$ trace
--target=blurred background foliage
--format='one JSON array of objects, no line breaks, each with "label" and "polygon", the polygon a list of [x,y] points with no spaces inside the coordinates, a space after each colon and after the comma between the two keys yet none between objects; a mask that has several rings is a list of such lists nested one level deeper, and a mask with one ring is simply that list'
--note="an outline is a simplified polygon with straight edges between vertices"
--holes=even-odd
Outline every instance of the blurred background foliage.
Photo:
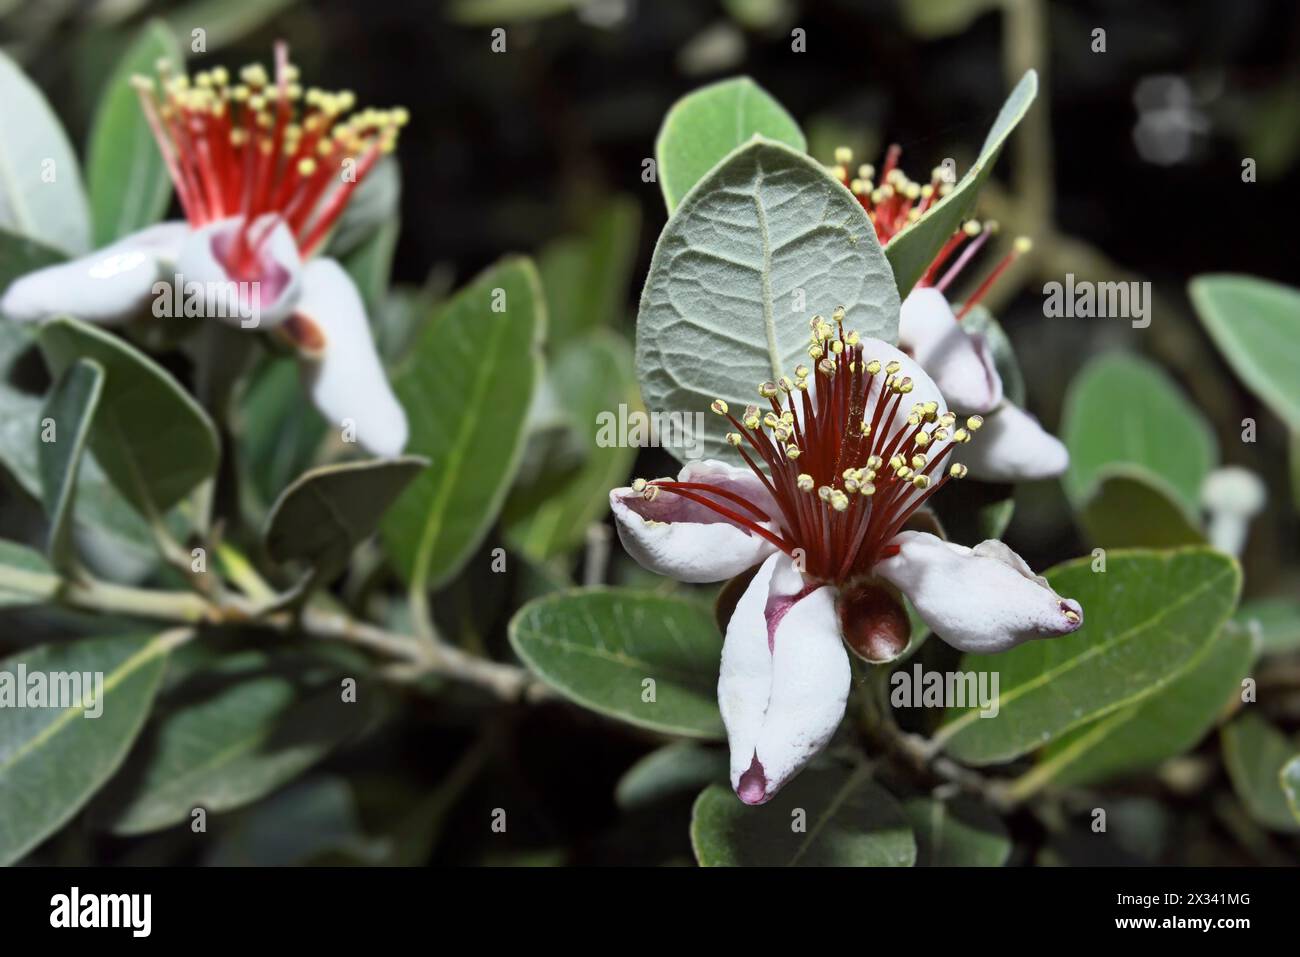
[{"label": "blurred background foliage", "polygon": [[[629,372],[636,298],[665,215],[658,185],[642,179],[660,121],[672,102],[704,82],[741,73],[753,76],[801,122],[815,157],[847,144],[868,161],[896,141],[914,177],[950,155],[965,169],[1011,84],[1031,66],[1043,87],[980,198],[979,213],[1036,242],[986,302],[1015,345],[1031,409],[1059,434],[1077,375],[1094,357],[1117,349],[1140,356],[1138,394],[1158,377],[1206,433],[1208,465],[1240,464],[1262,477],[1269,496],[1243,557],[1247,598],[1297,593],[1300,552],[1291,483],[1300,484],[1294,438],[1222,360],[1194,313],[1185,284],[1200,272],[1238,272],[1296,281],[1289,183],[1300,153],[1300,8],[1285,0],[1042,3],[1031,0],[722,0],[715,2],[472,0],[427,4],[276,0],[42,0],[0,0],[0,45],[40,86],[81,148],[107,78],[145,21],[159,17],[183,42],[202,25],[208,49],[191,64],[265,62],[273,39],[287,38],[304,76],[378,106],[406,105],[413,115],[393,164],[366,186],[366,229],[331,240],[366,295],[385,358],[399,364],[436,305],[506,251],[536,257],[550,314],[547,373],[520,476],[482,553],[503,543],[519,558],[508,575],[460,576],[434,598],[442,629],[468,648],[506,656],[505,623],[518,603],[564,584],[604,579],[662,591],[681,587],[638,570],[601,524],[605,490],[629,474],[660,475],[674,468],[662,452],[597,449],[576,422],[637,396]],[[686,820],[699,785],[717,777],[717,754],[686,743],[656,753],[657,737],[559,703],[502,707],[471,689],[427,681],[389,696],[402,721],[367,714],[361,743],[314,752],[288,787],[209,821],[213,840],[195,843],[184,823],[142,836],[105,836],[94,808],[33,857],[50,863],[689,863]],[[1077,823],[1088,792],[1011,817],[1012,863],[1282,863],[1288,854],[1232,801],[1213,737],[1196,752],[1111,787],[1111,833],[1098,841]],[[296,375],[284,363],[265,367],[244,394],[244,454],[253,516],[320,453],[324,429],[296,395]],[[1007,541],[1037,568],[1083,553],[1109,532],[1076,516],[1062,483],[1019,486]],[[1041,286],[1066,274],[1100,281],[1151,280],[1156,297],[1149,329],[1114,319],[1044,319]],[[221,680],[200,670],[210,644],[176,655],[161,700],[221,709]],[[316,675],[265,659],[256,637],[224,636],[225,669],[265,669],[269,709],[288,682],[313,684]],[[5,615],[8,645],[78,630],[75,614]],[[1273,717],[1285,726],[1300,724],[1300,696],[1288,694]],[[1299,686],[1294,655],[1268,673],[1283,689]],[[342,586],[348,601],[367,590],[363,561]],[[507,27],[508,52],[492,53],[489,30]],[[487,827],[494,807],[510,813],[505,835]],[[1243,158],[1257,160],[1258,181],[1242,182]],[[807,53],[791,53],[794,28],[806,31]],[[98,818],[123,816],[106,791]],[[1244,418],[1257,419],[1256,442],[1241,441]],[[640,759],[675,769],[669,785]],[[259,768],[237,767],[258,794]],[[1095,28],[1106,30],[1105,53],[1092,51]],[[7,498],[6,527],[25,520]],[[1183,510],[1192,527],[1201,522],[1194,499]],[[1292,647],[1285,607],[1279,648]]]}]

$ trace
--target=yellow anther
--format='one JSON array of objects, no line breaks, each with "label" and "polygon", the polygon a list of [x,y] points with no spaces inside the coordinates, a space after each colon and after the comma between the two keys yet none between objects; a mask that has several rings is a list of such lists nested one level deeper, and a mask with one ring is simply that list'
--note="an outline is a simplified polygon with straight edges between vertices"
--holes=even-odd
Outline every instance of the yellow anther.
[{"label": "yellow anther", "polygon": [[962,227],[962,230],[965,235],[972,238],[976,236],[980,233],[982,228],[980,224],[977,220],[972,219],[965,222]]},{"label": "yellow anther", "polygon": [[740,446],[742,441],[742,437],[739,433],[729,432],[726,436],[727,442],[734,447]]},{"label": "yellow anther", "polygon": [[905,463],[905,460],[903,456],[899,454],[895,454],[889,461],[889,466],[892,470],[896,471],[904,467]]},{"label": "yellow anther", "polygon": [[927,446],[931,440],[929,434],[923,431],[919,431],[914,438],[914,444],[918,447],[923,448]]},{"label": "yellow anther", "polygon": [[905,377],[901,382],[895,384],[895,391],[901,394],[908,394],[912,392],[914,387],[913,383],[910,377]]},{"label": "yellow anther", "polygon": [[979,415],[972,415],[966,419],[966,427],[972,432],[977,432],[983,423],[983,418]]},{"label": "yellow anther", "polygon": [[853,156],[850,148],[846,146],[839,146],[834,151],[834,160],[836,164],[847,166],[852,163]]},{"label": "yellow anther", "polygon": [[770,429],[776,429],[780,424],[780,420],[774,412],[767,412],[763,418],[763,424]]},{"label": "yellow anther", "polygon": [[949,476],[955,479],[965,478],[968,472],[967,466],[961,463],[953,463],[949,469]]},{"label": "yellow anther", "polygon": [[885,366],[885,370],[888,375],[895,375],[902,369],[901,364],[896,360],[892,360]]},{"label": "yellow anther", "polygon": [[857,346],[861,340],[859,334],[856,330],[852,330],[847,333],[845,340],[848,346],[853,347]]},{"label": "yellow anther", "polygon": [[866,372],[873,377],[881,371],[881,364],[879,360],[873,359],[866,363],[865,368]]},{"label": "yellow anther", "polygon": [[824,502],[829,502],[832,491],[830,486],[823,485],[817,489],[817,493],[820,500]]},{"label": "yellow anther", "polygon": [[934,429],[930,436],[934,442],[941,442],[949,438],[949,433],[947,429],[942,427]]},{"label": "yellow anther", "polygon": [[874,484],[869,480],[860,483],[859,493],[864,496],[873,496],[876,490]]},{"label": "yellow anther", "polygon": [[846,510],[849,504],[849,500],[847,494],[841,490],[836,489],[831,492],[829,503],[834,510],[841,512]]},{"label": "yellow anther", "polygon": [[913,474],[913,470],[906,466],[898,469],[895,474],[901,480],[907,480],[911,478]]},{"label": "yellow anther", "polygon": [[858,168],[857,172],[859,177],[870,181],[875,175],[875,167],[871,164],[861,164]]},{"label": "yellow anther", "polygon": [[912,483],[915,488],[923,490],[929,487],[930,481],[929,477],[925,475],[917,475],[912,479]]},{"label": "yellow anther", "polygon": [[650,502],[654,501],[661,491],[658,485],[648,485],[645,488],[642,494],[645,501]]},{"label": "yellow anther", "polygon": [[811,492],[815,484],[811,475],[804,473],[797,475],[796,484],[798,489],[803,492]]},{"label": "yellow anther", "polygon": [[785,451],[788,458],[792,461],[798,459],[802,453],[798,446],[793,444],[791,444],[786,447]]},{"label": "yellow anther", "polygon": [[835,307],[832,314],[832,319],[837,325],[841,325],[845,319],[846,310],[844,306],[840,305]]},{"label": "yellow anther", "polygon": [[922,454],[917,454],[910,459],[912,468],[918,470],[924,468],[928,461],[926,455]]},{"label": "yellow anther", "polygon": [[836,355],[842,354],[844,347],[844,343],[838,339],[834,339],[831,344],[831,351]]},{"label": "yellow anther", "polygon": [[862,436],[867,437],[871,435],[871,425],[864,419],[860,424],[860,433]]},{"label": "yellow anther", "polygon": [[788,442],[791,436],[790,431],[783,426],[773,429],[773,440],[779,444],[782,444]]},{"label": "yellow anther", "polygon": [[818,364],[818,368],[827,378],[833,378],[837,370],[836,363],[828,357],[821,360]]},{"label": "yellow anther", "polygon": [[1065,609],[1063,612],[1064,617],[1072,623],[1080,621],[1080,617],[1077,613],[1070,609]]},{"label": "yellow anther", "polygon": [[302,158],[297,165],[297,171],[299,175],[305,177],[310,176],[316,171],[317,165],[314,159],[308,158]]},{"label": "yellow anther", "polygon": [[877,470],[882,466],[883,462],[882,458],[878,455],[871,455],[868,459],[866,465],[869,470]]},{"label": "yellow anther", "polygon": [[1032,248],[1032,240],[1026,236],[1020,236],[1015,239],[1013,246],[1016,253],[1021,254],[1027,254]]},{"label": "yellow anther", "polygon": [[853,194],[860,196],[870,192],[870,186],[869,181],[858,178],[854,178],[850,183],[850,189]]},{"label": "yellow anther", "polygon": [[635,478],[631,484],[632,491],[639,494],[645,491],[648,483],[644,478]]},{"label": "yellow anther", "polygon": [[800,364],[795,366],[794,373],[797,378],[806,378],[809,374],[809,370],[807,366],[803,364]]},{"label": "yellow anther", "polygon": [[829,168],[832,176],[837,179],[842,181],[848,177],[848,171],[845,166],[837,164]]},{"label": "yellow anther", "polygon": [[824,355],[824,351],[818,344],[814,344],[809,347],[808,352],[809,357],[815,361],[821,359]]},{"label": "yellow anther", "polygon": [[712,402],[710,407],[713,412],[720,415],[725,415],[729,410],[729,405],[723,400],[718,398]]},{"label": "yellow anther", "polygon": [[774,382],[768,381],[761,384],[758,389],[759,395],[764,398],[771,398],[776,396],[778,390]]},{"label": "yellow anther", "polygon": [[952,434],[952,440],[956,443],[963,444],[970,441],[971,435],[965,428],[959,428]]},{"label": "yellow anther", "polygon": [[781,376],[777,383],[782,392],[789,393],[793,388],[793,384],[791,379],[787,376]]}]

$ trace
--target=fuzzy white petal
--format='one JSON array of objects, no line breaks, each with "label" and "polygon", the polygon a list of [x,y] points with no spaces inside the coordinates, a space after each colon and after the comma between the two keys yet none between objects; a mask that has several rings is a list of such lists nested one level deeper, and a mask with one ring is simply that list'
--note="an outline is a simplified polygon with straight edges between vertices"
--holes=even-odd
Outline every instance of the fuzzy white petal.
[{"label": "fuzzy white petal", "polygon": [[320,258],[311,260],[302,271],[302,293],[296,311],[315,325],[324,336],[324,348],[318,356],[302,359],[303,374],[316,407],[330,423],[338,427],[348,420],[355,424],[357,441],[377,456],[399,456],[408,440],[408,425],[405,413],[393,392],[378,356],[360,295],[345,271],[333,260]]},{"label": "fuzzy white petal", "polygon": [[902,532],[891,541],[901,551],[875,565],[875,572],[904,592],[932,632],[951,645],[967,652],[990,653],[1003,651],[1029,640],[1067,635],[1082,626],[1083,612],[1079,602],[1056,595],[1044,578],[1035,575],[1021,557],[1000,541],[988,540],[970,548],[945,541],[924,532]]},{"label": "fuzzy white petal", "polygon": [[1036,419],[1010,402],[1004,402],[995,412],[984,418],[983,426],[973,437],[971,442],[954,451],[955,459],[967,465],[972,477],[987,481],[1009,482],[1045,479],[1061,475],[1068,466],[1069,454],[1062,442],[1041,427]]},{"label": "fuzzy white petal", "polygon": [[995,367],[991,351],[983,334],[969,333],[956,318],[943,293],[932,287],[915,288],[903,302],[900,313],[899,342],[931,376],[953,410],[965,413],[985,413],[995,408],[1003,398],[1002,380]]},{"label": "fuzzy white petal", "polygon": [[[302,262],[293,234],[285,223],[267,215],[256,220],[249,231],[254,243],[260,243],[255,266],[247,276],[232,275],[228,265],[237,253],[242,217],[233,217],[208,224],[192,232],[181,248],[177,268],[187,296],[198,293],[203,301],[203,315],[249,329],[270,328],[282,322],[293,312],[299,296]],[[260,238],[267,229],[272,230],[264,241]]]},{"label": "fuzzy white petal", "polygon": [[85,256],[26,274],[11,282],[0,302],[0,313],[13,321],[38,322],[59,314],[68,314],[88,322],[109,323],[124,321],[143,311],[153,297],[153,285],[168,275],[189,229],[185,222],[167,222],[148,227]]},{"label": "fuzzy white petal", "polygon": [[[651,503],[627,486],[610,491],[610,504],[624,549],[644,568],[677,580],[696,583],[722,581],[749,569],[776,551],[776,547],[764,537],[728,522],[724,517],[693,501],[664,490]],[[715,484],[739,495],[775,519],[780,515],[767,489],[750,470],[714,460],[687,463],[680,471],[677,481]],[[748,518],[755,518],[749,512],[722,498],[716,501]],[[773,532],[778,528],[775,521],[758,523]]]},{"label": "fuzzy white petal", "polygon": [[834,589],[825,585],[804,595],[802,579],[787,556],[777,553],[766,560],[740,600],[728,626],[722,654],[719,683],[719,706],[729,738],[731,783],[739,798],[749,804],[765,803],[826,746],[842,719],[851,682],[851,668],[841,637]]}]

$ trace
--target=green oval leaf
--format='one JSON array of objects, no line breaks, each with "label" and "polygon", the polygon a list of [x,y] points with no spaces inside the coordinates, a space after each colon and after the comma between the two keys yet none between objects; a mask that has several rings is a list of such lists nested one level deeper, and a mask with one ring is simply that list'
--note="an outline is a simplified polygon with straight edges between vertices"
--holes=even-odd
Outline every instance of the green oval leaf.
[{"label": "green oval leaf", "polygon": [[0,607],[42,604],[54,597],[61,585],[61,580],[54,570],[40,553],[16,542],[0,539]]},{"label": "green oval leaf", "polygon": [[1224,762],[1236,793],[1252,818],[1265,827],[1284,832],[1300,832],[1300,820],[1294,815],[1282,782],[1282,773],[1300,750],[1300,744],[1291,740],[1257,714],[1247,711],[1221,730]]},{"label": "green oval leaf", "polygon": [[507,258],[484,273],[442,307],[422,333],[407,362],[394,375],[393,386],[408,415],[411,432],[406,451],[430,458],[431,464],[402,495],[382,523],[383,538],[396,565],[413,590],[438,587],[454,576],[481,542],[498,513],[518,467],[524,443],[526,415],[542,371],[541,344],[545,331],[545,308],[536,269],[526,258]]},{"label": "green oval leaf", "polygon": [[1199,514],[1201,485],[1217,459],[1216,441],[1203,417],[1159,366],[1126,353],[1112,353],[1093,359],[1073,381],[1066,397],[1061,434],[1070,454],[1069,468],[1063,478],[1064,489],[1077,508],[1082,508],[1092,496],[1102,468],[1121,462],[1141,468],[1165,481],[1186,513]]},{"label": "green oval leaf", "polygon": [[800,152],[806,151],[806,141],[797,123],[779,103],[749,77],[738,77],[705,86],[678,100],[666,114],[656,141],[657,174],[669,213],[673,213],[690,190],[730,153],[756,136],[783,143]]},{"label": "green oval leaf", "polygon": [[[102,674],[101,699],[70,707],[0,707],[0,866],[13,863],[66,823],[117,769],[145,721],[163,673],[169,645],[167,636],[94,639],[34,647],[0,662],[0,695],[4,695],[4,681],[15,681],[20,664],[28,676],[44,674],[48,683],[54,674]],[[25,694],[29,689],[19,688],[10,693]]]},{"label": "green oval leaf", "polygon": [[930,797],[918,797],[904,801],[904,811],[913,830],[917,846],[916,866],[999,867],[1005,864],[1012,850],[1012,843],[998,815],[986,806],[966,796],[959,796],[946,800]]},{"label": "green oval leaf", "polygon": [[44,503],[49,525],[47,552],[55,566],[67,571],[72,567],[75,555],[72,539],[76,489],[84,450],[103,387],[104,374],[102,367],[92,360],[80,360],[69,368],[48,395],[42,411],[42,423],[49,421],[53,430],[47,442],[44,425],[38,452]]},{"label": "green oval leaf", "polygon": [[[893,280],[869,219],[854,197],[810,158],[777,142],[755,140],[734,152],[702,180],[666,225],[656,247],[641,302],[637,331],[637,367],[646,405],[655,413],[664,412],[684,418],[687,428],[665,430],[664,446],[681,459],[697,452],[710,457],[734,458],[718,418],[708,410],[718,396],[741,408],[754,401],[758,384],[789,372],[807,357],[810,316],[845,306],[847,327],[890,343],[896,341],[899,304]],[[703,446],[693,424],[702,417],[704,432]]]},{"label": "green oval leaf", "polygon": [[562,237],[547,244],[539,255],[537,264],[545,292],[549,324],[548,343],[553,346],[566,344],[596,329],[619,322],[625,317],[629,283],[638,248],[641,215],[639,204],[630,197],[619,195],[605,202],[591,214],[582,233]]},{"label": "green oval leaf", "polygon": [[722,738],[723,728],[716,700],[722,639],[706,606],[698,602],[623,589],[598,588],[566,591],[532,601],[519,610],[509,624],[510,645],[533,672],[566,697],[584,707],[626,722],[665,733],[702,738]]},{"label": "green oval leaf", "polygon": [[78,254],[88,250],[91,236],[88,206],[75,153],[63,128],[39,89],[6,54],[0,51],[0,101],[5,105],[0,114],[0,227],[67,253]]},{"label": "green oval leaf", "polygon": [[1207,647],[1235,606],[1242,575],[1232,558],[1207,548],[1187,548],[1169,552],[1137,551],[1107,553],[1105,572],[1094,572],[1091,557],[1068,562],[1045,573],[1057,593],[1078,600],[1084,608],[1084,626],[1072,635],[1030,642],[997,655],[965,655],[961,670],[997,672],[999,685],[999,713],[981,720],[978,707],[950,710],[936,737],[951,755],[971,764],[1006,762],[1049,742],[1073,729],[1136,702],[1171,683]]},{"label": "green oval leaf", "polygon": [[979,189],[987,179],[1005,141],[1027,112],[1037,94],[1037,73],[1030,69],[1021,79],[1005,102],[987,135],[976,161],[950,192],[915,223],[905,228],[886,246],[886,253],[895,276],[899,297],[905,297],[961,223],[971,215]]},{"label": "green oval leaf", "polygon": [[701,788],[716,782],[726,782],[729,774],[729,759],[725,750],[703,746],[693,741],[677,741],[651,752],[628,769],[619,780],[615,792],[615,801],[621,809],[630,810],[651,806],[667,799],[683,794],[697,794]]},{"label": "green oval leaf", "polygon": [[809,768],[792,780],[768,803],[754,808],[743,804],[726,785],[713,785],[701,793],[694,806],[690,836],[696,857],[702,866],[912,866],[918,850],[904,810],[890,794],[870,780],[867,768]]},{"label": "green oval leaf", "polygon": [[1079,521],[1093,544],[1108,549],[1139,547],[1162,548],[1205,543],[1205,537],[1193,516],[1188,514],[1177,494],[1163,479],[1143,468],[1123,464],[1103,466],[1096,474],[1096,491],[1079,513]]},{"label": "green oval leaf", "polygon": [[92,215],[94,245],[101,246],[158,221],[166,210],[173,187],[168,172],[141,108],[138,95],[131,82],[134,75],[154,76],[158,60],[166,59],[177,72],[184,72],[184,52],[170,31],[158,20],[145,24],[114,69],[101,96],[90,132],[87,176]]},{"label": "green oval leaf", "polygon": [[64,253],[30,238],[0,228],[0,292],[4,291],[13,280],[32,271],[63,262],[67,258]]},{"label": "green oval leaf", "polygon": [[220,450],[215,428],[206,413],[165,369],[117,336],[71,318],[57,318],[41,326],[39,341],[52,373],[58,377],[81,358],[99,363],[106,373],[102,399],[91,433],[91,446],[99,463],[123,496],[144,515],[166,511],[215,472]]},{"label": "green oval leaf", "polygon": [[1234,624],[1248,632],[1259,642],[1261,654],[1283,654],[1300,649],[1300,601],[1287,598],[1263,598],[1244,603],[1233,617]]}]

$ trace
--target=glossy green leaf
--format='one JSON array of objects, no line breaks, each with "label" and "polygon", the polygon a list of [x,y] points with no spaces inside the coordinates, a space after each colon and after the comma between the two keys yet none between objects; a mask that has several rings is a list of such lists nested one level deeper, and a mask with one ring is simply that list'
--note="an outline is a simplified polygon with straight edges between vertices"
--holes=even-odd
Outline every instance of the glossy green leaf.
[{"label": "glossy green leaf", "polygon": [[215,429],[206,413],[166,370],[117,336],[76,320],[61,317],[42,325],[39,342],[54,375],[59,376],[80,359],[90,359],[104,367],[105,379],[101,404],[90,436],[96,458],[116,487],[142,514],[163,513],[215,472],[220,448]]},{"label": "glossy green leaf", "polygon": [[549,321],[548,342],[552,348],[566,344],[601,327],[613,325],[624,319],[631,275],[638,247],[641,206],[630,197],[617,196],[604,203],[593,212],[581,234],[563,237],[548,244],[540,253],[537,264],[545,294]]},{"label": "glossy green leaf", "polygon": [[159,59],[166,59],[176,72],[184,72],[184,52],[174,37],[161,21],[153,20],[142,27],[106,82],[92,123],[87,156],[87,178],[92,213],[94,245],[101,246],[158,221],[166,210],[173,187],[168,172],[141,108],[139,97],[131,82],[134,75],[153,76]]},{"label": "glossy green leaf", "polygon": [[49,526],[47,553],[57,567],[68,571],[74,565],[74,548],[72,540],[76,490],[82,461],[91,427],[101,395],[105,378],[103,368],[92,360],[79,360],[66,371],[51,391],[42,410],[42,437],[38,449],[43,499]]},{"label": "glossy green leaf", "polygon": [[66,823],[117,769],[144,723],[163,673],[169,642],[166,636],[92,639],[38,646],[0,662],[0,675],[16,675],[19,664],[25,666],[28,677],[36,673],[102,674],[101,698],[95,702],[93,677],[89,694],[70,707],[0,707],[0,866],[13,863]]},{"label": "glossy green leaf", "polygon": [[756,136],[786,144],[800,152],[806,151],[806,143],[797,123],[777,101],[748,77],[739,77],[711,84],[694,91],[676,102],[666,115],[656,141],[657,174],[669,213],[674,212],[691,189],[733,151]]},{"label": "glossy green leaf", "polygon": [[631,810],[650,806],[685,793],[695,794],[711,783],[726,783],[729,772],[729,759],[725,750],[707,747],[693,741],[677,741],[651,752],[626,771],[616,785],[615,800],[621,809]]},{"label": "glossy green leaf", "polygon": [[1263,598],[1245,602],[1233,617],[1234,624],[1251,634],[1259,643],[1261,654],[1283,654],[1300,649],[1300,601],[1287,598]]},{"label": "glossy green leaf", "polygon": [[1012,843],[998,815],[986,806],[966,796],[958,796],[947,800],[930,797],[919,797],[906,800],[903,807],[916,839],[916,866],[1000,867],[1005,864],[1012,850]]},{"label": "glossy green leaf", "polygon": [[276,562],[300,560],[337,568],[345,563],[354,548],[375,532],[383,515],[410,483],[429,464],[426,459],[408,456],[392,459],[379,459],[324,466],[306,473],[289,486],[272,507],[265,533],[267,553]]},{"label": "glossy green leaf", "polygon": [[402,187],[399,162],[392,156],[384,156],[360,182],[329,235],[326,245],[327,256],[345,261],[375,238],[376,234],[386,228],[395,229],[399,217]]},{"label": "glossy green leaf", "polygon": [[1108,549],[1136,547],[1162,548],[1205,543],[1205,537],[1193,516],[1189,515],[1175,491],[1159,476],[1143,468],[1122,464],[1103,466],[1096,474],[1096,490],[1079,513],[1079,521],[1092,544]]},{"label": "glossy green leaf", "polygon": [[758,384],[792,372],[807,356],[810,316],[845,306],[847,326],[865,336],[895,342],[899,307],[893,279],[866,214],[856,200],[816,162],[780,143],[756,140],[735,151],[705,177],[672,216],[658,241],[641,301],[637,332],[637,367],[645,402],[651,412],[672,414],[690,428],[665,430],[664,446],[679,458],[700,439],[693,426],[697,418],[704,426],[703,455],[733,460],[736,452],[724,441],[728,423],[708,410],[718,396],[740,409],[754,401]]},{"label": "glossy green leaf", "polygon": [[1300,430],[1300,376],[1295,372],[1300,366],[1300,289],[1245,275],[1215,274],[1196,277],[1189,285],[1190,296],[1203,325],[1241,381],[1293,430]]},{"label": "glossy green leaf", "polygon": [[65,261],[66,255],[58,250],[29,238],[0,228],[0,294],[15,279],[29,272]]},{"label": "glossy green leaf", "polygon": [[[606,417],[617,417],[622,406],[631,414],[642,411],[630,347],[621,336],[608,332],[575,342],[562,350],[548,371],[561,405],[567,412],[583,448],[584,458],[576,472],[562,474],[556,488],[515,489],[505,509],[505,538],[511,547],[536,563],[581,546],[589,526],[608,512],[608,491],[625,483],[638,449],[612,442]],[[611,437],[618,438],[616,426]]]},{"label": "glossy green leaf", "polygon": [[1074,730],[1051,744],[1044,752],[1038,774],[1064,786],[1090,785],[1156,765],[1193,748],[1213,727],[1233,699],[1241,693],[1241,682],[1249,673],[1255,654],[1255,644],[1249,634],[1225,629],[1189,668],[1163,688],[1138,703]]},{"label": "glossy green leaf", "polygon": [[626,722],[665,733],[702,738],[720,738],[724,732],[716,700],[721,638],[708,607],[698,602],[623,589],[596,588],[565,591],[532,601],[519,610],[509,624],[510,645],[533,672],[566,697],[584,707]]},{"label": "glossy green leaf", "polygon": [[697,860],[703,866],[912,866],[917,858],[917,845],[903,809],[889,793],[871,781],[867,769],[808,768],[791,781],[769,803],[755,807],[744,805],[727,786],[713,785],[701,793],[693,808],[691,838]]},{"label": "glossy green leaf", "polygon": [[443,306],[422,333],[407,362],[395,373],[393,385],[410,421],[411,435],[406,451],[428,457],[432,462],[391,509],[382,526],[384,539],[395,564],[412,589],[435,588],[454,576],[481,542],[498,513],[518,467],[525,436],[525,418],[542,371],[540,351],[545,329],[545,308],[535,268],[527,258],[507,258],[485,272]]},{"label": "glossy green leaf", "polygon": [[184,44],[193,41],[192,31],[201,25],[207,52],[218,50],[252,33],[275,16],[295,4],[298,0],[191,0],[173,8],[166,18],[167,25]]},{"label": "glossy green leaf", "polygon": [[257,493],[265,508],[277,498],[293,479],[310,466],[326,435],[328,424],[304,400],[301,376],[296,363],[272,358],[253,373],[239,400],[237,438],[240,448],[239,462],[247,470],[248,482]]},{"label": "glossy green leaf", "polygon": [[50,600],[58,591],[62,581],[41,553],[15,542],[0,539],[0,608],[40,604]]},{"label": "glossy green leaf", "polygon": [[365,240],[343,259],[343,265],[356,285],[368,312],[373,313],[382,301],[387,291],[392,264],[400,229],[400,221],[395,217],[379,225]]},{"label": "glossy green leaf", "polygon": [[1247,712],[1238,717],[1221,731],[1224,762],[1237,795],[1252,818],[1269,829],[1293,833],[1300,832],[1300,820],[1293,815],[1281,777],[1283,770],[1300,752],[1300,743],[1291,740],[1255,712]]},{"label": "glossy green leaf", "polygon": [[975,162],[949,193],[916,222],[895,236],[885,250],[895,276],[900,297],[905,297],[925,271],[948,239],[972,213],[979,190],[987,179],[1005,141],[1027,112],[1037,95],[1037,73],[1029,69],[1012,91],[995,120]]},{"label": "glossy green leaf", "polygon": [[80,254],[89,248],[91,236],[89,210],[75,153],[63,127],[38,88],[6,54],[0,51],[0,126],[0,228],[35,240],[65,253]]},{"label": "glossy green leaf", "polygon": [[1093,359],[1074,379],[1067,394],[1062,424],[1062,437],[1070,453],[1070,463],[1062,484],[1075,507],[1083,507],[1093,494],[1103,467],[1122,463],[1141,468],[1165,481],[1187,514],[1198,514],[1201,484],[1216,462],[1218,453],[1213,434],[1201,414],[1161,368],[1137,356],[1116,352]]},{"label": "glossy green leaf", "polygon": [[1210,643],[1236,604],[1241,576],[1235,560],[1208,548],[1188,548],[1164,552],[1143,550],[1107,552],[1105,573],[1092,571],[1095,559],[1083,558],[1054,567],[1045,576],[1058,594],[1078,600],[1084,609],[1084,625],[1072,635],[1027,643],[997,655],[965,655],[960,670],[998,672],[1000,709],[996,717],[979,718],[979,708],[951,709],[936,736],[952,756],[971,764],[1006,762],[1049,742],[1075,728],[1142,700],[1175,680]]}]

